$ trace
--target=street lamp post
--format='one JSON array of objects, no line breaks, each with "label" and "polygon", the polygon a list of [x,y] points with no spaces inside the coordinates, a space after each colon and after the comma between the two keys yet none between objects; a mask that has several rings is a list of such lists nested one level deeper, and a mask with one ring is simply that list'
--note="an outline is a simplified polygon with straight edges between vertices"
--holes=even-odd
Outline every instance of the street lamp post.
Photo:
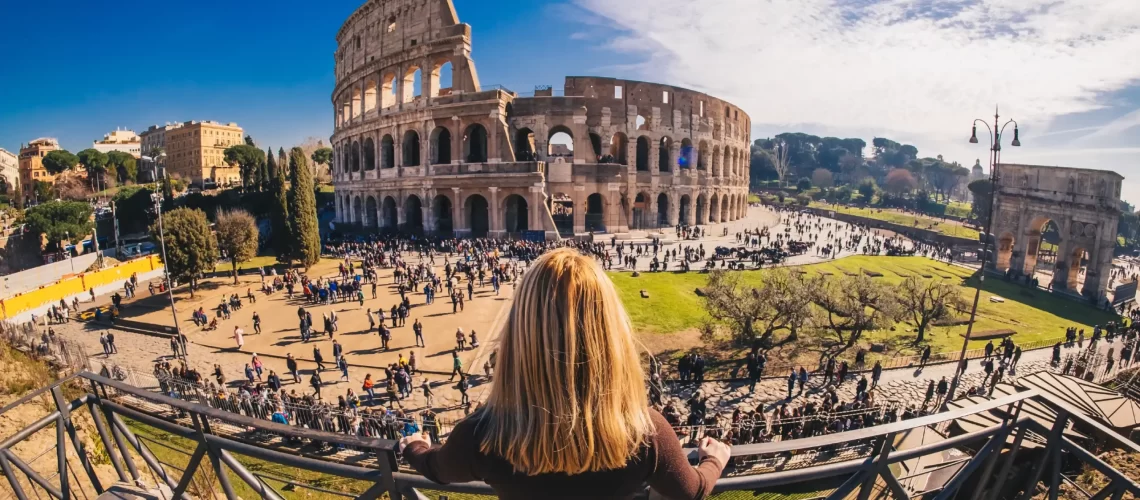
[{"label": "street lamp post", "polygon": [[1011,123],[1015,126],[1013,139],[1011,145],[1015,147],[1020,147],[1019,135],[1017,122],[1011,119],[999,127],[999,115],[995,106],[994,125],[991,129],[987,121],[975,118],[969,143],[978,144],[976,124],[980,122],[985,126],[990,134],[990,205],[982,238],[982,254],[981,265],[968,323],[961,350],[956,371],[947,395],[943,402],[943,408],[953,398],[964,374],[966,367],[966,355],[976,317],[978,305],[988,263],[990,244],[992,240],[995,246],[994,250],[996,259],[996,240],[991,233],[993,229],[993,223],[1000,177],[997,171],[997,167],[1000,162],[1001,144],[1001,138],[1005,127]]},{"label": "street lamp post", "polygon": [[181,347],[180,352],[183,359],[187,359],[186,343],[183,338],[177,316],[173,294],[173,285],[170,277],[165,244],[162,208],[163,195],[158,180],[158,173],[157,169],[158,161],[166,156],[164,152],[154,157],[141,157],[152,163],[153,173],[153,179],[156,183],[156,191],[151,193],[151,198],[155,205],[158,222],[160,246],[163,262],[164,283],[170,304],[176,337]]}]

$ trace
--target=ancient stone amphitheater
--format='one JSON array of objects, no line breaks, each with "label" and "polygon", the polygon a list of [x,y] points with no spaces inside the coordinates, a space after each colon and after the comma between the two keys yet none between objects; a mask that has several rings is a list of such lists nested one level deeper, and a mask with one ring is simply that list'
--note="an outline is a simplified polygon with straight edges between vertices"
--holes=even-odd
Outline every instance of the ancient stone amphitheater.
[{"label": "ancient stone amphitheater", "polygon": [[440,235],[545,238],[572,237],[595,233],[620,235],[672,226],[717,223],[741,218],[746,211],[750,118],[737,106],[705,94],[667,85],[598,77],[566,77],[563,90],[539,86],[528,96],[500,87],[482,88],[471,55],[471,26],[461,23],[450,0],[370,0],[352,14],[339,31],[335,63],[336,85],[332,95],[335,112],[333,172],[337,223],[343,227]]}]

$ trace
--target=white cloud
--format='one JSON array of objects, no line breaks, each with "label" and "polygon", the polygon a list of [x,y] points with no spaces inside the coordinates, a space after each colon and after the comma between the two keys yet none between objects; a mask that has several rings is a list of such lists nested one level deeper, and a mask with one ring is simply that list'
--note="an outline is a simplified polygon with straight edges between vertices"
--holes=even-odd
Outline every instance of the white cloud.
[{"label": "white cloud", "polygon": [[1126,131],[1136,127],[1140,127],[1140,109],[1135,110],[1119,117],[1101,127],[1097,127],[1095,131],[1081,137],[1077,141],[1082,144],[1087,143],[1096,139],[1110,138],[1115,137]]},{"label": "white cloud", "polygon": [[1140,2],[1133,0],[848,0],[574,0],[581,7],[621,30],[608,47],[619,52],[643,52],[647,60],[642,77],[697,88],[731,101],[747,109],[755,124],[818,124],[831,129],[872,130],[895,136],[909,135],[921,146],[922,139],[959,137],[976,116],[985,116],[999,102],[1004,115],[1016,116],[1021,125],[1044,131],[1057,116],[1101,108],[1104,95],[1140,81]]},{"label": "white cloud", "polygon": [[[689,87],[729,100],[747,110],[758,133],[792,130],[869,139],[877,134],[918,146],[922,155],[943,154],[966,165],[987,154],[985,146],[966,144],[970,125],[976,117],[992,119],[992,109],[999,103],[1003,117],[1015,116],[1022,129],[1023,148],[1005,148],[1003,161],[1119,170],[1126,177],[1125,198],[1140,198],[1140,152],[1124,141],[1074,142],[1083,149],[1058,147],[1042,134],[1051,130],[1057,117],[1118,106],[1109,95],[1140,83],[1140,0],[573,0],[597,27],[602,19],[615,29],[605,47],[616,52],[642,54],[646,64],[631,66],[621,75]],[[1094,138],[1116,134],[1140,124],[1140,110],[1096,129]],[[1079,134],[1091,129],[1081,128],[1048,134]]]}]

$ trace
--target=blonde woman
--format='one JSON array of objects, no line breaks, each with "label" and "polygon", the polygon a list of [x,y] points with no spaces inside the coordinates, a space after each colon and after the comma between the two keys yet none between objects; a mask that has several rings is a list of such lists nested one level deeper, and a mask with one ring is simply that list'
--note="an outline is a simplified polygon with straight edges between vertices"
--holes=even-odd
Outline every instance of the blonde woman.
[{"label": "blonde woman", "polygon": [[680,447],[678,438],[662,415],[648,406],[645,379],[628,318],[611,282],[594,260],[570,249],[558,249],[540,257],[522,279],[500,341],[496,370],[488,400],[479,410],[456,425],[444,446],[432,448],[427,437],[419,433],[401,440],[406,460],[427,478],[443,484],[483,480],[492,486],[501,499],[559,498],[628,498],[642,490],[645,483],[669,498],[703,498],[709,495],[730,455],[729,446],[707,437],[699,445],[700,465],[692,468]]}]

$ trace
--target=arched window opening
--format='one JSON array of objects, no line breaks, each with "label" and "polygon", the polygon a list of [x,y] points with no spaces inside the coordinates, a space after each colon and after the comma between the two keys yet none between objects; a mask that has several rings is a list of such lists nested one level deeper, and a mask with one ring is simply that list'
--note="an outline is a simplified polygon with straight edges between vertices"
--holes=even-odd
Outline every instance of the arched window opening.
[{"label": "arched window opening", "polygon": [[377,81],[374,79],[370,79],[366,82],[364,94],[364,112],[372,112],[376,108],[377,102],[377,95],[378,91],[377,86]]},{"label": "arched window opening", "polygon": [[517,131],[514,144],[516,161],[532,161],[537,160],[536,153],[535,139],[533,131],[528,128],[522,128]]},{"label": "arched window opening", "polygon": [[608,157],[608,162],[604,157],[601,163],[615,163],[623,165],[628,165],[627,151],[628,149],[628,140],[624,133],[619,132],[614,134],[611,143],[610,151]]},{"label": "arched window opening", "polygon": [[380,93],[381,103],[381,107],[385,109],[395,105],[397,102],[397,93],[396,78],[394,74],[390,73],[383,76],[381,80],[381,89]]},{"label": "arched window opening", "polygon": [[660,142],[659,147],[658,167],[660,172],[672,172],[672,160],[671,155],[672,143],[671,139],[667,137],[663,137]]},{"label": "arched window opening", "polygon": [[641,131],[649,131],[649,124],[646,118],[640,114],[636,116],[635,122],[635,126],[636,130]]},{"label": "arched window opening", "polygon": [[548,149],[547,153],[548,157],[555,157],[572,158],[574,155],[574,147],[572,135],[567,127],[560,126],[554,128],[548,140]]},{"label": "arched window opening", "polygon": [[418,133],[414,130],[408,130],[405,134],[402,142],[403,162],[403,166],[407,167],[420,166],[420,139]]},{"label": "arched window opening", "polygon": [[657,221],[658,227],[666,227],[670,226],[669,219],[669,212],[670,208],[669,199],[665,193],[661,193],[657,198]]},{"label": "arched window opening", "polygon": [[395,32],[397,27],[396,18],[395,16],[391,16],[388,20],[386,26],[386,32],[391,33]]},{"label": "arched window opening", "polygon": [[697,154],[697,170],[707,170],[707,162],[706,155],[708,151],[708,145],[706,141],[703,140],[699,142]]},{"label": "arched window opening", "polygon": [[362,202],[360,197],[355,197],[352,201],[352,223],[358,226],[363,224],[364,220],[364,212],[362,206]]},{"label": "arched window opening", "polygon": [[375,144],[373,139],[370,137],[365,139],[363,155],[364,157],[364,169],[368,171],[376,170],[376,165]]},{"label": "arched window opening", "polygon": [[357,88],[353,89],[351,106],[352,112],[352,117],[355,119],[360,117],[362,113],[362,102],[361,89]]},{"label": "arched window opening", "polygon": [[453,212],[451,200],[446,195],[437,195],[434,199],[432,205],[432,212],[435,222],[435,233],[442,236],[447,236],[452,234],[454,225],[453,220]]},{"label": "arched window opening", "polygon": [[483,196],[476,194],[468,197],[465,203],[465,208],[470,236],[474,238],[479,238],[486,237],[489,230],[489,223],[488,202]]},{"label": "arched window opening", "polygon": [[353,141],[351,148],[352,149],[351,156],[352,156],[351,161],[352,172],[359,172],[361,168],[361,164],[360,143],[357,141]]},{"label": "arched window opening", "polygon": [[681,225],[690,225],[690,216],[692,208],[692,204],[690,195],[686,194],[681,196],[679,203],[679,215],[678,220]]},{"label": "arched window opening", "polygon": [[403,228],[403,232],[415,235],[419,235],[423,234],[423,211],[422,202],[418,196],[414,195],[410,195],[404,202],[404,213],[405,223]]},{"label": "arched window opening", "polygon": [[406,71],[402,80],[402,102],[408,103],[421,96],[422,91],[421,86],[421,82],[422,72],[419,67],[413,66]]},{"label": "arched window opening", "polygon": [[604,216],[605,218],[605,201],[601,194],[593,193],[587,199],[587,204],[585,218],[585,227],[586,231],[595,232],[606,232]]},{"label": "arched window opening", "polygon": [[390,196],[386,196],[383,201],[381,210],[382,214],[382,223],[381,227],[389,231],[393,231],[397,229],[398,221],[397,205],[395,199]]},{"label": "arched window opening", "polygon": [[368,228],[376,228],[378,224],[378,208],[376,199],[372,196],[368,196],[365,209],[364,226]]},{"label": "arched window opening", "polygon": [[529,230],[529,208],[525,198],[517,194],[513,194],[504,199],[504,227],[507,233],[512,234],[516,234],[525,232]]},{"label": "arched window opening", "polygon": [[451,62],[447,60],[441,60],[436,62],[432,70],[430,83],[431,97],[444,96],[450,95],[453,90],[453,66]]},{"label": "arched window opening", "polygon": [[679,153],[678,164],[681,169],[689,169],[693,168],[693,157],[695,153],[693,149],[692,143],[689,138],[682,139]]},{"label": "arched window opening", "polygon": [[465,157],[467,163],[485,163],[488,159],[488,152],[487,148],[488,144],[487,131],[481,124],[474,124],[468,127],[463,139]]},{"label": "arched window opening", "polygon": [[450,164],[452,160],[451,156],[451,133],[446,127],[437,127],[432,134],[433,155],[432,164]]},{"label": "arched window opening", "polygon": [[650,170],[649,162],[650,150],[650,141],[648,137],[644,136],[639,136],[637,140],[636,149],[636,170],[647,172]]},{"label": "arched window opening", "polygon": [[547,204],[555,226],[560,235],[566,237],[574,235],[574,219],[573,215],[574,211],[574,205],[571,197],[564,193],[556,193],[551,196]]},{"label": "arched window opening", "polygon": [[386,135],[382,138],[381,145],[381,168],[386,169],[395,167],[395,162],[394,141],[391,135]]}]

